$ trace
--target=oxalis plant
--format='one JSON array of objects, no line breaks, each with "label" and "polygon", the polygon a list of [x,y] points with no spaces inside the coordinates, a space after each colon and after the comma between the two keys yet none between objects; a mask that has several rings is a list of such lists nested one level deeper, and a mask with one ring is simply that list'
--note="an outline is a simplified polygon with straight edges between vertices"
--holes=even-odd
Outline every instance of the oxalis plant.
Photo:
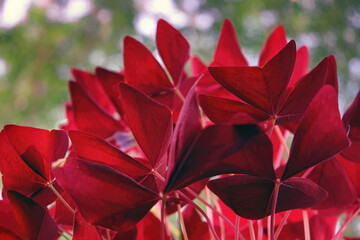
[{"label": "oxalis plant", "polygon": [[[47,130],[6,124],[0,135],[0,169],[2,176],[3,188],[0,206],[0,239],[94,239],[98,240],[123,239],[205,239],[249,239],[253,240],[298,239],[341,239],[348,223],[360,213],[360,93],[341,118],[338,106],[338,84],[335,58],[331,54],[309,71],[309,54],[306,46],[298,48],[294,40],[288,41],[282,26],[277,27],[268,38],[261,51],[258,66],[249,66],[242,52],[232,24],[228,19],[224,21],[212,62],[208,66],[196,56],[190,57],[190,47],[183,35],[164,20],[159,20],[156,33],[156,44],[162,63],[158,62],[151,52],[135,38],[128,36],[124,38],[124,69],[120,72],[113,72],[99,67],[92,73],[72,68],[73,80],[69,81],[70,101],[65,103],[67,122],[60,126],[61,130]],[[336,229],[340,214],[346,214],[345,222]],[[184,70],[190,60],[191,72]]]}]

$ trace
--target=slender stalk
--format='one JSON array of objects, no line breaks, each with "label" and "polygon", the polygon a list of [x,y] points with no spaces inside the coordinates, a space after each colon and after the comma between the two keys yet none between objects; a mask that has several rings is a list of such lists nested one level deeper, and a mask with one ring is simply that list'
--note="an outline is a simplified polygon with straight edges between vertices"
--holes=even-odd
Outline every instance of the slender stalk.
[{"label": "slender stalk", "polygon": [[347,226],[351,221],[352,220],[360,213],[360,208],[359,208],[355,211],[354,209],[353,213],[349,214],[346,219],[345,221],[339,230],[336,234],[332,239],[333,240],[341,239],[343,234],[346,229]]},{"label": "slender stalk", "polygon": [[270,138],[272,134],[276,121],[276,119],[274,118],[271,119],[271,124],[272,124],[269,131],[268,136]]},{"label": "slender stalk", "polygon": [[214,207],[199,196],[192,190],[188,187],[184,189],[195,198],[196,198],[205,205],[212,209],[212,211],[225,220],[225,221],[231,228],[235,230],[235,227],[233,223],[225,216],[220,212],[214,208]]},{"label": "slender stalk", "polygon": [[289,156],[289,149],[286,143],[286,141],[279,127],[279,126],[276,125],[274,128],[275,132],[277,135],[281,143],[284,148],[285,153],[288,158]]},{"label": "slender stalk", "polygon": [[175,87],[174,90],[175,93],[181,100],[183,103],[185,100],[185,98],[178,88]]},{"label": "slender stalk", "polygon": [[[179,218],[180,225],[182,232],[183,238],[184,240],[188,240],[188,237],[186,229],[184,220],[183,216],[181,212],[181,205],[179,202],[177,205],[177,210]],[[174,193],[175,197],[179,198],[179,194],[176,192]]]},{"label": "slender stalk", "polygon": [[[178,239],[180,236],[180,232],[177,227],[176,227],[170,222],[165,218],[165,227],[166,231],[168,228],[174,236],[175,235]],[[158,202],[160,203],[158,210],[157,210],[153,208],[152,207],[151,211],[157,219],[158,218],[161,222],[161,216],[158,214],[161,213],[162,203],[162,201]],[[138,235],[140,236],[139,232]],[[167,233],[170,234],[170,232]]]},{"label": "slender stalk", "polygon": [[278,238],[280,233],[284,226],[287,222],[287,220],[290,214],[291,214],[291,210],[290,210],[286,212],[279,225],[276,230],[275,235],[275,239],[277,239]]},{"label": "slender stalk", "polygon": [[161,175],[154,169],[153,168],[151,172],[156,176],[163,182],[165,183],[165,178]]},{"label": "slender stalk", "polygon": [[180,191],[178,191],[178,194],[183,198],[190,204],[196,208],[205,218],[215,239],[218,240],[220,240],[219,239],[213,225],[210,221],[210,220],[204,211],[189,198],[184,194]]},{"label": "slender stalk", "polygon": [[240,221],[240,217],[238,214],[236,217],[235,227],[234,238],[236,240],[238,240],[239,236],[239,229]]},{"label": "slender stalk", "polygon": [[303,220],[304,228],[304,232],[305,240],[311,240],[310,230],[309,219],[307,210],[303,209],[302,212]]},{"label": "slender stalk", "polygon": [[165,213],[166,199],[166,195],[163,195],[161,209],[161,239],[164,240],[165,240]]},{"label": "slender stalk", "polygon": [[111,240],[110,229],[106,229],[107,240]]},{"label": "slender stalk", "polygon": [[252,220],[248,220],[249,228],[250,236],[251,240],[256,240],[255,233],[253,225]]},{"label": "slender stalk", "polygon": [[[209,204],[210,206],[211,204],[210,192],[209,189],[205,186],[204,191],[205,189],[205,199]],[[207,214],[209,218],[212,223],[214,222],[213,217],[213,212],[210,210],[212,209],[208,207],[208,206],[205,207],[206,213]],[[214,239],[212,235],[211,238],[212,240]]]},{"label": "slender stalk", "polygon": [[59,193],[53,186],[51,182],[48,182],[47,185],[52,191],[59,199],[72,214],[75,215],[75,211]]},{"label": "slender stalk", "polygon": [[274,232],[275,224],[275,216],[277,201],[279,190],[279,188],[281,184],[281,182],[277,179],[275,183],[274,190],[272,205],[271,218],[270,235],[270,240],[275,240]]},{"label": "slender stalk", "polygon": [[[219,216],[218,215],[219,220],[221,235],[221,239],[225,239],[226,237],[226,231],[223,218],[222,218]],[[218,198],[212,193],[213,198],[215,207],[216,210],[222,214],[221,208],[218,202]]]},{"label": "slender stalk", "polygon": [[310,168],[305,171],[305,172],[301,177],[301,178],[305,178],[308,177],[308,176],[314,168],[316,166],[314,166]]},{"label": "slender stalk", "polygon": [[258,230],[257,234],[258,240],[262,240],[263,238],[263,223],[262,219],[258,220],[257,221]]},{"label": "slender stalk", "polygon": [[267,237],[269,238],[271,234],[271,216],[268,216],[267,219]]}]

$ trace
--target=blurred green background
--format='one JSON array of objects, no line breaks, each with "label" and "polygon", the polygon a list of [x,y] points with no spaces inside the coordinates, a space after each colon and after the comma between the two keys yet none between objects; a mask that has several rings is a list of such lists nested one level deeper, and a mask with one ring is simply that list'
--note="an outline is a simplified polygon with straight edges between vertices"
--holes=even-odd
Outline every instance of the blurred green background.
[{"label": "blurred green background", "polygon": [[309,48],[311,55],[311,67],[315,66],[322,58],[333,53],[337,59],[340,82],[340,105],[343,111],[351,102],[359,89],[360,75],[360,2],[356,0],[343,1],[331,0],[285,0],[271,1],[249,0],[245,1],[193,0],[174,1],[168,0],[144,0],[122,1],[100,0],[2,0],[0,9],[0,127],[9,123],[45,128],[55,128],[64,117],[63,102],[69,99],[67,81],[71,78],[70,68],[75,67],[91,71],[98,65],[115,70],[121,70],[123,66],[122,59],[122,40],[125,35],[132,35],[144,42],[151,50],[155,50],[154,36],[157,19],[163,18],[181,30],[190,43],[192,54],[197,54],[208,63],[211,59],[223,20],[227,17],[234,23],[241,47],[253,66],[257,63],[257,57],[266,38],[277,25],[283,24],[289,39],[295,39],[298,46],[306,44]]}]

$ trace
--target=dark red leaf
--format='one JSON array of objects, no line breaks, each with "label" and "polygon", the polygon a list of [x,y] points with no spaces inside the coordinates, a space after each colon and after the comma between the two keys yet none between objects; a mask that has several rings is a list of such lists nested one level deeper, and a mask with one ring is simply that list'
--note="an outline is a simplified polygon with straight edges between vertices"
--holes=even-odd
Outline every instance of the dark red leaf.
[{"label": "dark red leaf", "polygon": [[64,168],[55,169],[54,172],[59,183],[73,199],[77,205],[79,211],[87,222],[115,230],[130,230],[137,222],[141,220],[157,201],[159,197],[157,194],[140,185],[127,176],[107,166],[72,158],[69,158]]},{"label": "dark red leaf", "polygon": [[183,75],[184,67],[190,56],[190,47],[188,42],[178,30],[174,28],[168,23],[162,19],[160,19],[157,24],[156,39],[157,48],[162,59],[171,76],[173,81],[175,85],[179,82]]},{"label": "dark red leaf", "polygon": [[207,72],[207,66],[203,63],[199,57],[195,55],[196,56],[192,56],[191,61],[191,74],[194,76],[199,76],[204,73]]},{"label": "dark red leaf", "polygon": [[88,95],[92,97],[99,106],[107,111],[107,112],[112,113],[114,112],[114,107],[110,100],[108,96],[101,85],[98,78],[93,74],[79,69],[73,68],[72,67],[71,72],[76,82],[77,82]]},{"label": "dark red leaf", "polygon": [[261,122],[266,120],[270,117],[263,112],[252,106],[238,101],[218,97],[199,94],[198,97],[200,105],[206,114],[209,119],[215,123],[226,123],[230,121],[236,114],[243,112],[248,114],[258,122]]},{"label": "dark red leaf", "polygon": [[329,56],[328,68],[326,76],[325,84],[327,84],[332,85],[335,89],[337,93],[338,91],[338,85],[337,68],[336,61],[334,56],[332,55]]},{"label": "dark red leaf", "polygon": [[188,149],[190,148],[194,140],[202,130],[201,116],[199,107],[197,102],[196,93],[196,85],[195,83],[189,92],[182,107],[176,126],[174,132],[171,142],[169,156],[167,174],[168,172],[167,178],[173,170],[177,161],[180,160],[180,156]]},{"label": "dark red leaf", "polygon": [[333,87],[326,85],[319,92],[313,100],[305,113],[303,118],[296,131],[294,137],[291,147],[289,159],[282,177],[283,180],[292,176],[323,161],[328,159],[347,147],[349,143],[340,115],[338,107],[337,93]]},{"label": "dark red leaf", "polygon": [[320,203],[326,199],[328,195],[326,191],[316,184],[311,181],[307,179],[303,178],[292,177],[292,178],[284,180],[280,186],[279,191],[277,202],[276,212],[280,212],[289,210],[294,209],[302,208],[306,208],[314,206]]},{"label": "dark red leaf", "polygon": [[289,88],[292,90],[299,80],[304,76],[305,76],[308,70],[310,58],[309,60],[309,52],[307,47],[306,46],[302,46],[302,47],[298,49],[296,55],[296,59],[294,69],[288,86],[288,90]]},{"label": "dark red leaf", "polygon": [[214,78],[225,88],[244,101],[249,104],[268,114],[269,116],[273,116],[277,113],[282,95],[283,95],[291,76],[292,71],[295,63],[296,51],[295,41],[291,41],[273,58],[263,68],[255,67],[210,67],[209,71]]},{"label": "dark red leaf", "polygon": [[278,121],[280,125],[292,121],[297,120],[301,118],[312,100],[324,84],[328,63],[328,58],[326,57],[309,73],[299,80],[297,84],[287,98],[283,98],[281,104]]},{"label": "dark red leaf", "polygon": [[125,84],[120,84],[120,90],[123,101],[124,110],[126,114],[128,122],[136,140],[153,167],[154,167],[160,158],[167,152],[170,142],[173,129],[172,128],[172,120],[171,111],[165,106],[153,100],[145,95],[141,92]]},{"label": "dark red leaf", "polygon": [[286,35],[283,25],[279,25],[270,35],[264,44],[260,54],[259,62],[259,66],[262,67],[263,66],[272,58],[287,44]]},{"label": "dark red leaf", "polygon": [[210,236],[208,224],[205,222],[203,222],[201,217],[194,207],[190,205],[187,205],[182,213],[184,218],[185,226],[185,227],[189,240],[206,240],[210,239]]},{"label": "dark red leaf", "polygon": [[74,118],[77,129],[88,132],[94,134],[103,138],[107,138],[113,135],[117,131],[123,131],[124,129],[121,123],[116,120],[107,112],[102,108],[90,97],[86,93],[79,84],[71,81],[69,84],[69,88],[72,101]]},{"label": "dark red leaf", "polygon": [[351,142],[349,147],[342,152],[341,155],[348,160],[355,162],[360,162],[360,91],[351,105],[344,114],[343,119],[344,124],[348,129],[349,127],[349,131],[348,135]]},{"label": "dark red leaf", "polygon": [[124,75],[114,72],[108,70],[100,67],[97,67],[95,71],[100,83],[103,88],[118,112],[122,115],[123,114],[122,103],[121,105],[120,95],[119,84],[125,81],[124,76]]},{"label": "dark red leaf", "polygon": [[14,191],[8,191],[7,194],[9,199],[17,221],[23,230],[27,238],[31,239],[46,240],[57,239],[58,235],[58,229],[56,224],[50,215],[48,211],[39,205],[34,201],[19,193]]},{"label": "dark red leaf", "polygon": [[215,193],[220,199],[238,215],[245,218],[250,219],[259,219],[263,218],[268,215],[269,203],[270,202],[274,186],[273,180],[266,179],[247,175],[236,175],[234,176],[226,177],[214,180],[209,182],[208,185],[209,189]]},{"label": "dark red leaf", "polygon": [[142,91],[150,95],[157,92],[162,89],[164,90],[173,88],[173,86],[170,82],[164,70],[157,61],[149,50],[145,46],[135,39],[128,36],[124,38],[124,57],[125,77],[126,83],[137,88]]},{"label": "dark red leaf", "polygon": [[272,163],[272,148],[270,140],[267,137],[256,125],[214,125],[205,129],[198,138],[192,148],[188,149],[176,166],[170,177],[164,192],[174,189],[178,189],[198,180],[221,174],[230,173],[246,173],[271,178],[275,178],[275,174]]},{"label": "dark red leaf", "polygon": [[7,229],[7,228],[0,225],[0,239],[9,240],[21,240],[21,238],[19,237],[13,232],[9,229]]},{"label": "dark red leaf", "polygon": [[89,161],[106,165],[111,167],[135,179],[141,177],[143,177],[150,172],[150,169],[146,167],[141,163],[136,160],[118,149],[104,140],[100,138],[93,135],[78,131],[70,131],[69,135],[73,145],[74,150],[79,158]]},{"label": "dark red leaf", "polygon": [[229,19],[225,19],[223,24],[216,48],[215,53],[213,57],[214,61],[211,66],[248,66],[247,60],[246,60],[241,51],[241,48],[237,39],[234,27]]},{"label": "dark red leaf", "polygon": [[101,236],[95,226],[90,224],[85,221],[78,211],[76,211],[75,214],[74,226],[73,235],[73,240],[100,240],[102,239]]},{"label": "dark red leaf", "polygon": [[313,169],[309,175],[308,178],[328,192],[328,196],[326,200],[314,207],[314,209],[324,210],[328,213],[335,215],[340,214],[346,210],[353,202],[356,197],[355,190],[347,176],[346,172],[344,168],[337,158],[333,158],[329,160],[320,164]]}]

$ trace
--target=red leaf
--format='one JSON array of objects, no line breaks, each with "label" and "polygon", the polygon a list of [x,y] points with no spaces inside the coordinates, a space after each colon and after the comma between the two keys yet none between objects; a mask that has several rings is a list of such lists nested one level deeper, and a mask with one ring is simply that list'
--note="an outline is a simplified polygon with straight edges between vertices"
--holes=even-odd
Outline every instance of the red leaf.
[{"label": "red leaf", "polygon": [[104,140],[98,137],[83,132],[77,131],[70,131],[69,133],[73,146],[74,150],[79,158],[96,163],[104,164],[113,168],[135,179],[146,175],[151,171],[149,169],[139,162],[116,148]]},{"label": "red leaf", "polygon": [[202,108],[209,119],[215,123],[224,123],[228,122],[237,114],[243,112],[248,114],[259,122],[267,120],[269,116],[263,112],[252,106],[238,101],[218,97],[199,94],[198,96],[199,102]]},{"label": "red leaf", "polygon": [[184,218],[185,226],[185,227],[189,240],[206,240],[210,239],[210,236],[208,224],[205,222],[203,222],[201,217],[194,207],[190,205],[187,205],[182,213]]},{"label": "red leaf", "polygon": [[47,210],[40,206],[36,202],[17,192],[13,191],[8,191],[7,194],[9,199],[16,218],[19,224],[23,230],[28,239],[34,239],[43,240],[57,239],[58,233],[57,225],[51,217]]},{"label": "red leaf", "polygon": [[21,240],[21,238],[20,238],[14,233],[9,229],[6,228],[0,225],[0,239],[13,240]]},{"label": "red leaf", "polygon": [[327,84],[332,85],[335,89],[337,93],[338,91],[338,85],[337,68],[336,61],[334,56],[332,55],[330,55],[329,58],[328,68],[326,76],[325,84]]},{"label": "red leaf", "polygon": [[75,217],[73,235],[73,240],[100,240],[102,239],[101,236],[95,226],[92,225],[86,222],[77,210],[75,213]]},{"label": "red leaf", "polygon": [[296,51],[295,42],[291,41],[273,58],[263,68],[255,67],[210,67],[209,71],[214,78],[225,88],[244,101],[249,104],[268,114],[269,116],[273,116],[277,113],[282,95],[283,95],[291,76],[295,61]]},{"label": "red leaf", "polygon": [[264,44],[260,54],[259,62],[259,66],[262,67],[263,66],[274,56],[287,44],[286,35],[283,25],[279,25],[270,35]]},{"label": "red leaf", "polygon": [[360,90],[355,99],[349,108],[348,108],[343,117],[343,121],[345,126],[349,128],[349,132],[348,135],[351,142],[349,147],[344,150],[341,154],[342,156],[348,160],[355,162],[360,162]]},{"label": "red leaf", "polygon": [[156,34],[156,40],[157,48],[162,59],[171,76],[173,81],[175,85],[179,82],[183,75],[184,67],[190,56],[190,47],[188,42],[178,30],[174,28],[168,23],[161,18],[158,22]]},{"label": "red leaf", "polygon": [[121,116],[123,114],[122,103],[121,105],[120,95],[119,84],[125,81],[124,76],[124,75],[110,71],[106,69],[99,67],[97,67],[95,71],[100,83],[103,88],[118,112]]},{"label": "red leaf", "polygon": [[269,178],[275,178],[272,162],[272,148],[270,140],[267,137],[256,125],[240,125],[236,126],[226,125],[215,125],[207,128],[203,131],[191,148],[190,147],[177,164],[174,169],[164,191],[165,192],[183,187],[201,179],[221,174],[230,173],[244,173],[253,174],[259,176],[265,176]]},{"label": "red leaf", "polygon": [[324,58],[312,71],[299,80],[297,84],[287,98],[283,98],[281,103],[278,120],[279,124],[283,124],[292,121],[300,119],[309,105],[312,100],[324,84],[328,63],[328,58]]},{"label": "red leaf", "polygon": [[207,72],[207,67],[198,56],[197,57],[196,55],[191,58],[191,74],[194,76],[199,76],[204,73]]},{"label": "red leaf", "polygon": [[153,100],[145,95],[141,92],[125,84],[120,84],[120,90],[124,108],[130,127],[136,140],[153,167],[156,165],[159,160],[167,151],[170,143],[172,132],[172,118],[170,110],[165,106]]},{"label": "red leaf", "polygon": [[158,92],[162,89],[164,90],[173,88],[173,86],[170,82],[164,70],[157,61],[149,50],[145,46],[135,39],[128,36],[124,38],[124,57],[125,77],[126,83],[137,88],[142,91],[150,95],[154,93]]},{"label": "red leaf", "polygon": [[101,85],[98,78],[93,74],[79,69],[73,68],[72,67],[71,72],[75,81],[81,86],[84,91],[92,97],[99,106],[107,111],[107,112],[112,113],[114,112],[114,107],[110,100],[108,96]]},{"label": "red leaf", "polygon": [[329,86],[324,86],[312,101],[295,133],[290,152],[290,155],[282,179],[283,180],[292,176],[323,161],[328,159],[347,147],[349,143],[347,137],[342,121],[341,122],[338,106],[337,94],[333,87]]},{"label": "red leaf", "polygon": [[316,184],[309,180],[305,178],[292,177],[292,178],[284,180],[280,186],[279,193],[277,201],[276,212],[280,212],[289,210],[294,209],[311,207],[325,200],[328,195],[326,191]]},{"label": "red leaf", "polygon": [[241,48],[237,39],[234,27],[229,19],[225,19],[223,24],[217,45],[213,59],[215,61],[210,65],[215,66],[248,66],[247,60],[246,60],[241,51]]},{"label": "red leaf", "polygon": [[180,160],[180,156],[184,153],[184,151],[191,147],[191,145],[201,131],[202,127],[200,111],[197,101],[196,94],[196,82],[189,92],[183,105],[175,128],[171,142],[169,156],[167,174],[168,172],[167,178],[173,170],[177,161]]},{"label": "red leaf", "polygon": [[64,168],[55,169],[54,172],[59,183],[73,199],[77,205],[79,211],[87,222],[115,230],[130,230],[137,222],[141,220],[157,201],[159,198],[157,194],[140,185],[127,176],[107,166],[72,158],[69,158]]},{"label": "red leaf", "polygon": [[310,58],[309,60],[309,52],[307,47],[306,46],[302,46],[302,47],[298,49],[296,55],[296,59],[294,69],[288,86],[288,90],[289,88],[292,90],[299,80],[304,76],[305,76],[308,70]]},{"label": "red leaf", "polygon": [[69,88],[72,101],[74,118],[77,129],[88,132],[94,134],[103,138],[107,138],[113,135],[116,131],[120,131],[125,130],[121,123],[117,121],[107,112],[103,109],[90,97],[86,93],[81,87],[80,85],[74,82],[69,82]]},{"label": "red leaf", "polygon": [[307,178],[309,179],[327,191],[328,195],[327,199],[323,202],[314,207],[314,209],[324,210],[328,213],[330,213],[334,215],[338,215],[345,211],[353,202],[356,197],[355,191],[350,181],[347,176],[346,172],[344,168],[337,158],[333,158],[329,160],[320,164],[313,169]]},{"label": "red leaf", "polygon": [[267,179],[246,175],[233,175],[235,176],[226,177],[214,180],[209,182],[208,185],[209,189],[215,193],[220,199],[238,215],[245,218],[250,219],[259,219],[263,218],[268,215],[269,203],[273,192],[274,184],[273,180]]}]

